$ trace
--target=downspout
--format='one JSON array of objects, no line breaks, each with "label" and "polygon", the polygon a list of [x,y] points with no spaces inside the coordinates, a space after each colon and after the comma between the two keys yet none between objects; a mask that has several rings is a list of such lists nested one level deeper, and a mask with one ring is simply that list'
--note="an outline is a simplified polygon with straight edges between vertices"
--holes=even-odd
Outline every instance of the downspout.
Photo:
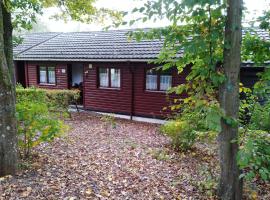
[{"label": "downspout", "polygon": [[135,90],[134,84],[135,86],[134,81],[134,67],[132,66],[130,66],[130,62],[128,62],[128,66],[131,74],[131,100],[130,115],[130,120],[133,120],[134,112],[134,88]]},{"label": "downspout", "polygon": [[24,64],[25,70],[24,68],[25,72],[25,81],[26,87],[29,87],[29,77],[28,66],[28,62],[25,61]]}]

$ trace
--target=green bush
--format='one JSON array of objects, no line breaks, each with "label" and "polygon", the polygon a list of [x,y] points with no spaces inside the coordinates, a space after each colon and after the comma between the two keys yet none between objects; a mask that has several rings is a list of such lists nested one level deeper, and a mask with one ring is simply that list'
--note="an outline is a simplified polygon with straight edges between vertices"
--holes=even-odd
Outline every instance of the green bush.
[{"label": "green bush", "polygon": [[19,86],[16,88],[16,92],[17,102],[27,101],[45,103],[47,104],[50,110],[62,112],[66,112],[68,109],[70,104],[73,104],[77,102],[80,97],[80,91],[78,90],[49,90],[34,88],[35,87],[27,88],[23,88]]},{"label": "green bush", "polygon": [[169,121],[161,127],[161,131],[172,139],[172,143],[173,147],[179,150],[184,151],[188,150],[192,147],[195,142],[196,138],[196,131],[193,129],[191,124],[187,121],[184,121],[173,120]]},{"label": "green bush", "polygon": [[18,103],[27,101],[43,103],[47,103],[46,95],[46,91],[44,90],[39,89],[35,88],[18,88],[17,86],[16,91],[16,99]]},{"label": "green bush", "polygon": [[244,171],[240,176],[249,180],[256,178],[260,178],[264,180],[270,180],[270,121],[270,104],[269,100],[265,99],[264,103],[259,103],[259,98],[250,91],[245,93],[245,98],[241,100],[240,109],[240,125],[241,123],[239,142],[240,146],[237,158],[239,167]]},{"label": "green bush", "polygon": [[251,116],[250,120],[249,129],[254,130],[263,130],[268,132],[269,134],[270,132],[270,102],[267,102],[263,105],[262,105],[257,102],[253,104],[253,108],[251,112]]},{"label": "green bush", "polygon": [[67,126],[65,126],[63,121],[59,120],[59,113],[61,114],[66,112],[70,103],[72,103],[79,98],[79,91],[59,90],[48,90],[33,88],[27,88],[25,89],[19,86],[16,89],[16,93],[17,99],[16,108],[18,123],[18,135],[20,151],[22,156],[26,158],[31,155],[31,149],[36,146],[43,142],[50,142],[56,137],[62,134],[67,130]]},{"label": "green bush", "polygon": [[54,117],[49,111],[47,104],[40,102],[33,101],[33,103],[30,99],[16,104],[16,108],[18,123],[18,134],[19,146],[21,150],[21,155],[25,158],[29,157],[31,153],[31,149],[36,146],[43,142],[49,142],[63,133],[67,128],[62,121]]},{"label": "green bush", "polygon": [[69,105],[76,103],[80,97],[80,91],[78,90],[46,90],[46,95],[51,107],[56,109],[57,110],[61,109],[66,110],[68,109]]},{"label": "green bush", "polygon": [[270,136],[268,132],[262,131],[249,130],[244,133],[240,138],[240,142],[241,146],[240,147],[237,158],[239,167],[243,170],[241,177],[243,177],[249,180],[250,180],[256,177],[258,178],[259,177],[266,181],[266,180],[270,180]]}]

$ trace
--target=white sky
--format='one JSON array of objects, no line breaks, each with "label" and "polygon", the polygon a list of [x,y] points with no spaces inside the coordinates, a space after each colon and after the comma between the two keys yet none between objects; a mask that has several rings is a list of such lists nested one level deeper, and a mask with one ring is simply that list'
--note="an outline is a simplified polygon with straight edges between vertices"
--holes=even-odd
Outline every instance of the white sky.
[{"label": "white sky", "polygon": [[[47,27],[48,31],[57,32],[83,31],[100,30],[105,27],[104,25],[96,24],[84,24],[72,21],[66,23],[62,21],[51,20],[49,16],[56,12],[58,9],[48,9],[44,12],[43,16],[41,16],[39,21]],[[117,10],[126,11],[131,11],[135,7],[141,4],[141,1],[137,0],[97,0],[97,7],[104,7]],[[255,16],[259,16],[262,12],[262,11],[266,9],[270,9],[270,0],[244,0],[245,5],[247,8],[249,13],[244,21],[249,21]],[[166,25],[166,21],[160,21],[155,23],[151,22],[147,22],[142,24],[135,24],[132,28],[141,27],[139,28],[148,27],[158,27]],[[129,28],[131,27],[120,27],[123,28]]]}]

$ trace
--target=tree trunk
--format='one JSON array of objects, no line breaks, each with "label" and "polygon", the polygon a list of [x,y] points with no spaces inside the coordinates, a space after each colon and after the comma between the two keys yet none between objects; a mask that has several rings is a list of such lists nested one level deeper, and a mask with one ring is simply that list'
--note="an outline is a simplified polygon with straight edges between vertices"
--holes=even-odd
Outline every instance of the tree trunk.
[{"label": "tree trunk", "polygon": [[[226,118],[230,118],[236,120],[238,119],[239,105],[239,77],[241,62],[241,44],[242,32],[241,28],[242,8],[242,0],[227,0],[227,17],[225,29],[224,52],[224,68],[226,80],[220,89],[220,100],[221,108],[224,110]],[[219,186],[219,195],[221,199],[234,200],[242,199],[242,180],[239,179],[240,172],[238,167],[236,158],[238,150],[238,144],[232,141],[238,138],[238,124],[230,123],[223,118],[221,121],[222,130],[219,136],[220,150],[220,156],[221,176]]]},{"label": "tree trunk", "polygon": [[[17,131],[16,127],[15,106],[15,92],[14,85],[12,81],[10,68],[14,67],[12,66],[8,67],[8,65],[5,54],[5,50],[10,49],[10,47],[6,48],[5,47],[4,36],[4,30],[5,30],[3,22],[7,19],[4,19],[3,10],[5,10],[1,2],[0,11],[0,177],[9,174],[15,174],[17,166]],[[11,57],[12,55],[12,49],[11,51]]]},{"label": "tree trunk", "polygon": [[13,53],[13,49],[12,32],[13,30],[11,18],[11,13],[6,10],[3,4],[1,4],[2,8],[3,17],[4,21],[3,19],[4,36],[3,34],[4,40],[4,46],[5,54],[7,62],[8,67],[10,72],[12,82],[15,87],[15,85],[16,83],[14,70]]}]

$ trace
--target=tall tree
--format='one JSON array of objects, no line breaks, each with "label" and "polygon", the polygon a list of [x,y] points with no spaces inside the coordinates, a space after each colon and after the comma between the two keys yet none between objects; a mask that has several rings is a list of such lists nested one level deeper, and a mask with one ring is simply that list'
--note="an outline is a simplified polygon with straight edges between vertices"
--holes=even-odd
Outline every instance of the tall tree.
[{"label": "tall tree", "polygon": [[[12,56],[12,50],[4,46],[10,42],[9,40],[5,41],[3,36],[6,36],[8,30],[4,26],[4,20],[7,20],[6,15],[7,12],[1,1],[0,12],[0,61],[1,59],[0,68],[0,176],[8,174],[13,174],[16,172],[17,164],[17,141],[16,128],[15,105],[15,91],[13,81],[12,61],[9,56]],[[9,63],[12,66],[8,66]]]},{"label": "tall tree", "polygon": [[[227,13],[225,29],[223,65],[226,79],[220,88],[220,104],[225,113],[226,118],[230,118],[236,120],[238,119],[239,107],[239,77],[241,62],[241,51],[242,27],[241,23],[242,15],[242,0],[228,0],[227,5]],[[242,199],[242,187],[239,170],[236,157],[238,150],[238,146],[237,142],[231,142],[238,139],[238,127],[237,123],[229,123],[222,117],[221,122],[222,129],[219,136],[220,150],[220,156],[221,174],[219,190],[219,196],[223,199]]]}]

